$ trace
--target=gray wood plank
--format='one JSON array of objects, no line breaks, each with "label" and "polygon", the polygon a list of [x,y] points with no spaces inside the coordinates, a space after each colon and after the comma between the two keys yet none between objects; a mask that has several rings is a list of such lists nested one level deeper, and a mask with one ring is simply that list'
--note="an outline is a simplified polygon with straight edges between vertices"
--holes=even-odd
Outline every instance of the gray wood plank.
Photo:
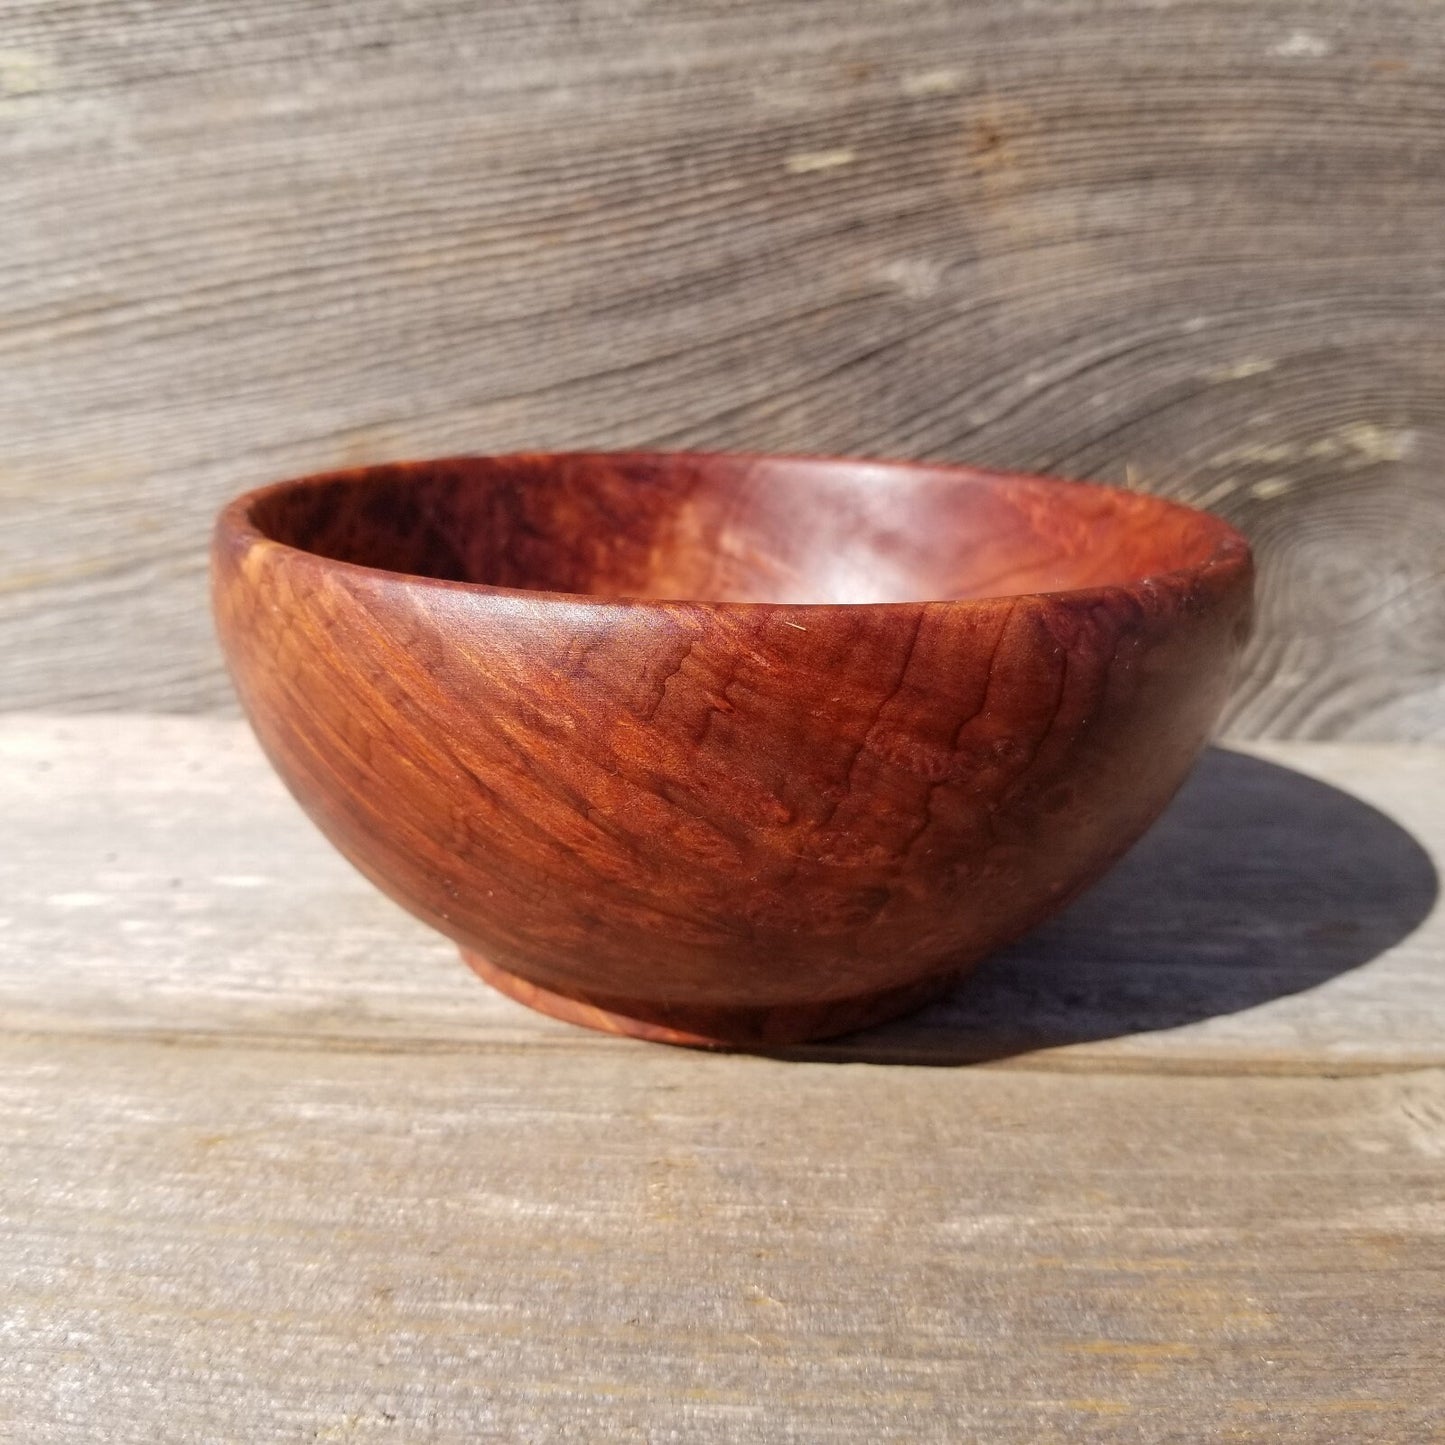
[{"label": "gray wood plank", "polygon": [[811,1066],[620,1047],[580,1057],[489,1048],[465,1056],[349,1053],[57,1039],[7,1042],[0,1054],[0,1416],[7,1438],[33,1445],[352,1441],[960,1442],[1423,1442],[1441,1438],[1445,1300],[1445,1071],[1352,1080],[1077,1077],[1015,1071]]},{"label": "gray wood plank", "polygon": [[[940,1004],[909,1019],[845,1040],[793,1051],[800,1058],[947,1063],[993,1060],[1046,1069],[1338,1073],[1445,1065],[1445,920],[1436,873],[1445,857],[1445,750],[1419,747],[1273,743],[1209,754],[1169,814],[1108,879],[1061,918],[992,960]],[[226,1038],[275,1045],[424,1052],[523,1049],[583,1056],[653,1051],[541,1018],[490,992],[461,967],[451,947],[380,896],[330,850],[276,781],[243,725],[226,719],[122,717],[0,718],[0,801],[8,831],[0,855],[0,1029],[14,1033],[125,1034],[160,1039]]]},{"label": "gray wood plank", "polygon": [[735,446],[961,458],[1123,480],[1218,507],[1253,534],[1265,563],[1261,627],[1231,722],[1238,735],[1437,740],[1445,729],[1445,593],[1435,540],[1444,530],[1445,208],[1445,10],[1410,0],[933,1],[645,5],[636,0],[417,0],[196,0],[186,5],[0,0],[0,707],[228,709],[232,704],[206,620],[202,551],[211,513],[236,488],[287,473],[409,454],[580,445]]},{"label": "gray wood plank", "polygon": [[[278,787],[241,725],[220,719],[0,717],[0,1231],[0,1434],[37,1445],[284,1441],[1021,1441],[1419,1442],[1443,1437],[1445,1068],[1440,1066],[1442,947],[1433,897],[1445,774],[1439,749],[1272,743],[1209,759],[1170,817],[1095,895],[936,1011],[790,1060],[689,1053],[571,1030],[499,999],[333,856]],[[918,1064],[991,1057],[1014,1067],[922,1068]]]}]

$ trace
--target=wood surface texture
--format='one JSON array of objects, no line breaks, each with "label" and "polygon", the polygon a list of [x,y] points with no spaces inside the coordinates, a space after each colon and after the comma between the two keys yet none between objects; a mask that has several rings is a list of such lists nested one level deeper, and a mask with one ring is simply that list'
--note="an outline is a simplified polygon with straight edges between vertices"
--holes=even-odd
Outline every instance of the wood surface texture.
[{"label": "wood surface texture", "polygon": [[1155,821],[1208,741],[1234,680],[1251,618],[1253,569],[1247,544],[1219,518],[1123,489],[935,467],[697,454],[534,454],[354,470],[271,487],[239,499],[218,522],[213,556],[216,626],[247,715],[284,781],[339,850],[391,896],[460,945],[469,962],[502,991],[566,1019],[699,1044],[783,1044],[847,1033],[917,1007],[986,955],[1059,911]]},{"label": "wood surface texture", "polygon": [[1263,562],[1262,623],[1229,724],[1236,735],[1422,740],[1445,732],[1445,487],[1445,9],[1435,0],[1038,0],[865,0],[865,4],[700,0],[666,7],[637,0],[189,0],[188,4],[0,1],[0,707],[226,709],[233,706],[204,609],[204,538],[222,500],[261,481],[362,461],[523,448],[678,446],[922,456],[1120,480],[1217,508],[1252,536]]},{"label": "wood surface texture", "polygon": [[297,1441],[1016,1442],[1425,1442],[1445,1438],[1445,929],[1436,871],[1445,859],[1445,752],[1380,746],[1266,743],[1211,755],[1166,818],[1103,885],[924,1016],[786,1057],[712,1056],[601,1036],[531,1014],[473,981],[446,943],[381,898],[312,832],[238,724],[221,719],[0,718],[0,1217],[0,1429],[28,1445]]}]

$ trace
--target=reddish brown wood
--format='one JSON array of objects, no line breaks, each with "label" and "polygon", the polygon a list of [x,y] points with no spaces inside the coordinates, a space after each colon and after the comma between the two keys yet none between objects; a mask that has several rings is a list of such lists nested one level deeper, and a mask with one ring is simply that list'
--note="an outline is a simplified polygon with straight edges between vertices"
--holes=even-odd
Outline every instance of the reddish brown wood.
[{"label": "reddish brown wood", "polygon": [[1184,777],[1222,707],[1249,623],[1252,567],[1246,542],[1221,520],[1144,495],[1076,483],[937,466],[770,457],[624,454],[474,458],[375,468],[287,482],[236,500],[219,518],[213,555],[216,620],[242,701],[275,766],[322,830],[378,886],[460,944],[475,969],[518,999],[579,1022],[679,1042],[758,1045],[829,1035],[902,1011],[1051,913],[1097,876],[1152,822]]}]

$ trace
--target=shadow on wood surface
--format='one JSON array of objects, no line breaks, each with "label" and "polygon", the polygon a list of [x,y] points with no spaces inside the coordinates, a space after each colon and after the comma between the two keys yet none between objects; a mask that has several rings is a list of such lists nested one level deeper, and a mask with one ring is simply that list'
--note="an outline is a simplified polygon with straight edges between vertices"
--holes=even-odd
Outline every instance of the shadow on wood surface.
[{"label": "shadow on wood surface", "polygon": [[843,1062],[964,1064],[1197,1023],[1308,990],[1375,958],[1425,921],[1439,894],[1439,878],[1428,854],[1405,829],[1368,803],[1297,771],[1217,747],[1208,751],[1164,818],[1107,877],[1057,919],[989,959],[941,1001],[907,1018],[850,1036],[777,1051],[777,1058]]}]

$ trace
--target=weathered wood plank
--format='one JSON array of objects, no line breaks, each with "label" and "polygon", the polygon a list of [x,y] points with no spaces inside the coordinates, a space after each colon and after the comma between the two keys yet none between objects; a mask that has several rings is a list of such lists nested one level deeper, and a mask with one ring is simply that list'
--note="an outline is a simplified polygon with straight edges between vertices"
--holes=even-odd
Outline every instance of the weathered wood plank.
[{"label": "weathered wood plank", "polygon": [[[34,1445],[156,1441],[495,1440],[1118,1441],[1420,1442],[1444,1431],[1445,1088],[1441,927],[1430,855],[1440,857],[1445,771],[1440,750],[1283,743],[1211,758],[1168,820],[1099,892],[939,1009],[806,1060],[694,1054],[566,1029],[495,996],[331,854],[273,780],[241,725],[213,718],[0,718],[0,1273],[0,1428]],[[1041,1046],[1012,1069],[876,1067],[894,1060],[957,1061]]]},{"label": "weathered wood plank", "polygon": [[1445,425],[1439,380],[1445,369],[1445,10],[1401,0],[1273,0],[810,3],[645,5],[632,1],[197,0],[186,5],[0,0],[0,706],[229,708],[204,606],[203,541],[213,509],[242,484],[339,463],[459,450],[645,444],[820,450],[970,459],[1133,481],[1220,508],[1256,537],[1264,560],[1263,622],[1232,724],[1239,734],[1425,739],[1445,730],[1445,595],[1435,539],[1445,531]]},{"label": "weathered wood plank", "polygon": [[[1445,750],[1317,744],[1257,744],[1253,753],[1212,753],[1164,821],[1106,881],[1054,924],[993,960],[939,1006],[850,1040],[795,1051],[802,1057],[945,1063],[1014,1058],[1036,1068],[1337,1072],[1445,1065],[1445,910],[1439,905],[1437,870],[1445,856]],[[382,898],[327,847],[280,788],[242,724],[210,718],[0,718],[0,798],[8,832],[0,854],[0,1030],[232,1038],[277,1044],[421,1051],[520,1048],[605,1057],[634,1046],[540,1018],[490,992],[461,967],[451,947]]]},{"label": "weathered wood plank", "polygon": [[1067,1077],[1027,1072],[809,1066],[624,1046],[565,1061],[544,1050],[384,1056],[50,1039],[6,1044],[0,1058],[0,1423],[26,1445],[271,1441],[588,1441],[1029,1442],[1422,1442],[1441,1437],[1445,1302],[1445,1071],[1360,1080]]}]

